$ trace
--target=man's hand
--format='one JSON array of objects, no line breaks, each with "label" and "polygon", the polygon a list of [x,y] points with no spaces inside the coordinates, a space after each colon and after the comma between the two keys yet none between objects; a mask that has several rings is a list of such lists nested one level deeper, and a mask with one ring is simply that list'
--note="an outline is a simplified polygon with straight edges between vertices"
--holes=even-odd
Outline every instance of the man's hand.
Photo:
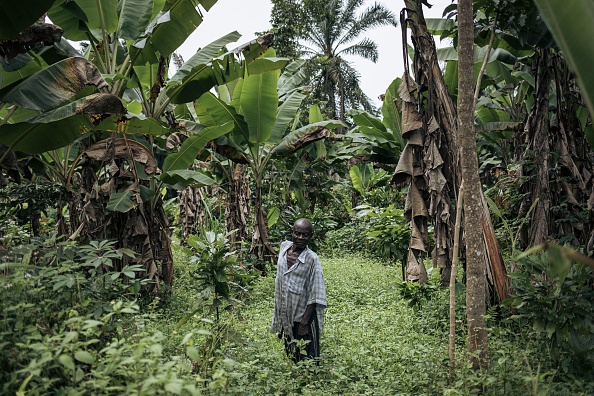
[{"label": "man's hand", "polygon": [[301,336],[305,336],[309,334],[309,329],[307,323],[300,322],[298,330],[298,335]]}]

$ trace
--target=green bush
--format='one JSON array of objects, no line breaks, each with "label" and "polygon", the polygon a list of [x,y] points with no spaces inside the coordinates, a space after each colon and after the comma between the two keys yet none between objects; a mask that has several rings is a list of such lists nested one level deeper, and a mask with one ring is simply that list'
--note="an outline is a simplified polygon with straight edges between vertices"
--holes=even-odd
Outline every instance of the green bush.
[{"label": "green bush", "polygon": [[0,381],[2,394],[46,395],[51,394],[147,394],[180,393],[183,388],[186,393],[196,394],[200,392],[193,381],[181,381],[181,376],[189,376],[190,369],[181,358],[163,355],[164,334],[149,329],[149,325],[155,317],[151,310],[142,314],[136,300],[145,281],[137,278],[138,266],[128,266],[119,271],[108,271],[114,259],[120,259],[126,252],[113,250],[113,241],[92,242],[88,245],[77,246],[72,243],[52,244],[50,240],[46,245],[23,246],[19,262],[1,264],[3,285],[0,289],[0,296],[3,315],[0,319]]},{"label": "green bush", "polygon": [[594,375],[594,290],[592,286],[593,273],[591,269],[578,264],[570,264],[568,260],[562,257],[556,248],[548,252],[535,256],[529,256],[517,261],[517,272],[509,274],[515,295],[505,301],[505,305],[511,308],[513,313],[507,320],[519,329],[529,329],[529,336],[540,343],[541,353],[551,358],[551,365],[562,374],[585,374]]}]

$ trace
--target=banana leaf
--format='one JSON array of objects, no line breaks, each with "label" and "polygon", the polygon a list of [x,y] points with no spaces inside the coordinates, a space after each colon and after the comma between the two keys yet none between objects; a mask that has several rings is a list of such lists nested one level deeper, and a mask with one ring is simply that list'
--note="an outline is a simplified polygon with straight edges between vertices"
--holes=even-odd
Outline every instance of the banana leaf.
[{"label": "banana leaf", "polygon": [[243,117],[237,113],[233,107],[228,105],[209,92],[207,92],[200,97],[195,103],[196,114],[202,125],[211,126],[221,125],[230,121],[234,123],[233,135],[239,137],[238,141],[247,140],[249,136],[249,132],[248,127]]},{"label": "banana leaf", "polygon": [[165,183],[179,190],[181,190],[189,186],[195,187],[212,186],[218,184],[217,181],[212,178],[204,172],[186,169],[182,169],[178,170],[174,170],[166,172],[161,176],[161,180]]},{"label": "banana leaf", "polygon": [[72,57],[59,62],[37,72],[11,90],[1,100],[10,103],[33,110],[46,111],[57,107],[77,94],[87,85],[93,85],[98,89],[107,87],[107,83],[95,65],[86,59],[78,57]]},{"label": "banana leaf", "polygon": [[330,129],[346,127],[346,124],[339,121],[330,120],[310,124],[294,131],[289,134],[278,144],[271,150],[271,156],[286,156],[316,141],[330,137]]},{"label": "banana leaf", "polygon": [[195,0],[167,0],[161,12],[157,18],[168,14],[168,21],[155,25],[152,35],[149,39],[153,48],[165,57],[169,56],[182,45],[193,32],[202,22],[201,12],[197,9],[198,3],[202,4],[207,11],[216,3],[216,0],[203,0],[199,1]]},{"label": "banana leaf", "polygon": [[307,97],[307,96],[298,90],[294,90],[291,94],[286,95],[288,96],[277,110],[277,115],[269,141],[270,143],[275,144],[280,142],[290,123],[294,120],[303,100]]},{"label": "banana leaf", "polygon": [[117,36],[123,39],[132,41],[137,39],[146,29],[152,17],[152,13],[154,5],[153,0],[121,0],[118,30]]},{"label": "banana leaf", "polygon": [[240,106],[249,130],[249,142],[252,144],[258,144],[265,143],[271,136],[276,119],[276,115],[278,103],[278,97],[277,86],[279,75],[278,71],[270,72],[249,76],[244,79],[240,99]]},{"label": "banana leaf", "polygon": [[201,130],[195,135],[190,137],[184,141],[178,152],[170,154],[166,157],[163,166],[163,171],[162,180],[166,179],[166,174],[171,171],[176,170],[187,169],[193,162],[196,158],[197,155],[209,141],[217,138],[229,132],[233,129],[233,122],[229,122],[219,126],[207,127]]},{"label": "banana leaf", "polygon": [[44,0],[28,1],[25,6],[22,2],[14,1],[9,1],[5,0],[0,2],[0,40],[11,39],[15,39],[18,34],[33,24],[50,9],[56,0]]}]

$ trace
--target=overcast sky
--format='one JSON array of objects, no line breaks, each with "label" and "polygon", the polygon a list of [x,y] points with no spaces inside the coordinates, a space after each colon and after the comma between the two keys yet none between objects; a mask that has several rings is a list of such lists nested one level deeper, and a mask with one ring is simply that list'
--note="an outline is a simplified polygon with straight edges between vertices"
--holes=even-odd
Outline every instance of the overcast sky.
[{"label": "overcast sky", "polygon": [[[218,0],[211,10],[205,14],[203,22],[190,37],[180,48],[179,52],[186,61],[201,47],[232,31],[238,31],[242,36],[238,44],[248,42],[256,37],[255,32],[262,32],[270,29],[270,14],[272,7],[270,0]],[[401,28],[383,27],[371,30],[362,37],[368,37],[378,43],[379,53],[379,60],[375,64],[357,57],[347,57],[361,74],[361,82],[364,92],[378,104],[377,97],[385,91],[394,78],[402,77],[403,69]],[[429,0],[429,4],[435,4],[431,10],[424,9],[426,18],[440,18],[444,8],[452,2],[451,0]],[[378,1],[393,11],[397,19],[405,3],[401,0]],[[363,10],[376,1],[367,0],[359,10]]]}]

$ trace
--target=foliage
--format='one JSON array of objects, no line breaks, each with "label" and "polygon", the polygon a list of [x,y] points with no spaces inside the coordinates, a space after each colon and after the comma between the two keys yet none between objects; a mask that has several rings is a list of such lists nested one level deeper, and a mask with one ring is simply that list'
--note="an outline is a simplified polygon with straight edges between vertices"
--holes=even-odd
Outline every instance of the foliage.
[{"label": "foliage", "polygon": [[313,213],[299,207],[289,207],[283,214],[281,220],[283,229],[282,240],[291,240],[291,234],[293,225],[299,218],[307,218],[313,223],[314,231],[312,238],[309,243],[309,246],[312,250],[317,251],[325,239],[328,232],[336,228],[337,224],[333,218],[331,213],[328,212],[327,208],[316,208]]},{"label": "foliage", "polygon": [[[56,202],[61,198],[64,192],[60,185],[56,183],[25,183],[21,184],[8,184],[7,186],[0,188],[0,223],[2,226],[13,219],[17,221],[21,226],[31,222],[31,226],[33,233],[39,235],[40,231],[38,222],[41,214],[48,215],[48,210],[54,207]],[[11,233],[2,233],[6,237],[11,237]]]},{"label": "foliage", "polygon": [[504,302],[513,310],[513,315],[507,320],[520,328],[528,328],[531,338],[547,340],[542,345],[542,353],[550,357],[561,375],[580,373],[592,374],[594,343],[594,322],[592,318],[594,313],[594,291],[592,287],[592,270],[579,264],[570,264],[568,260],[561,255],[559,250],[551,249],[547,252],[536,256],[524,257],[515,261],[519,271],[510,274],[515,295]]},{"label": "foliage", "polygon": [[2,264],[3,286],[0,291],[3,316],[0,320],[0,344],[3,350],[0,360],[0,380],[3,394],[23,394],[40,395],[60,393],[87,394],[159,394],[166,391],[180,393],[182,388],[194,395],[199,391],[193,383],[182,383],[179,377],[189,369],[180,362],[162,355],[164,337],[162,333],[147,330],[147,326],[153,318],[151,312],[141,313],[137,300],[143,280],[137,278],[138,266],[130,266],[118,273],[107,273],[101,268],[111,266],[111,260],[121,258],[126,252],[113,250],[114,242],[93,242],[89,245],[77,246],[72,243],[26,245],[19,261]]},{"label": "foliage", "polygon": [[261,278],[254,286],[247,304],[243,307],[235,324],[243,344],[228,344],[223,353],[229,358],[218,366],[221,371],[219,394],[353,394],[392,395],[396,394],[451,395],[472,395],[478,392],[487,395],[501,395],[503,388],[506,395],[545,394],[566,395],[575,394],[586,395],[594,389],[589,376],[579,376],[561,381],[555,381],[546,357],[539,353],[534,341],[530,341],[509,326],[500,324],[489,316],[490,348],[491,364],[485,372],[474,372],[467,367],[465,354],[464,293],[458,294],[460,324],[457,334],[458,377],[450,384],[447,380],[446,346],[442,341],[447,338],[449,328],[447,310],[444,306],[448,298],[447,290],[436,288],[427,293],[428,297],[418,310],[414,310],[398,296],[399,271],[372,260],[342,253],[334,258],[321,257],[328,290],[328,305],[322,338],[322,361],[318,367],[307,362],[296,364],[286,358],[282,343],[275,335],[268,333],[273,307],[274,276]]},{"label": "foliage", "polygon": [[[594,6],[591,2],[583,0],[575,4],[569,9],[551,0],[537,0],[535,3],[559,47],[576,75],[584,101],[591,114],[594,114],[594,100],[592,92],[594,88],[594,74],[591,67],[594,50],[591,41],[584,39],[594,32],[594,27],[587,21],[594,13]],[[586,133],[590,144],[594,148],[594,127],[589,127]]]},{"label": "foliage", "polygon": [[383,208],[373,207],[369,205],[361,205],[355,208],[358,216],[366,218],[368,222],[368,228],[366,232],[367,239],[370,241],[372,249],[382,259],[392,263],[400,262],[404,267],[404,261],[408,248],[408,244],[410,237],[410,228],[404,216],[403,210],[398,208],[393,204]]},{"label": "foliage", "polygon": [[325,254],[331,255],[350,254],[360,254],[366,257],[372,257],[374,252],[371,248],[371,244],[369,239],[364,236],[367,230],[367,222],[358,216],[354,215],[349,215],[348,219],[343,222],[342,226],[333,230],[329,231],[320,249]]},{"label": "foliage", "polygon": [[[236,303],[240,301],[233,297],[241,288],[240,281],[247,276],[246,270],[237,263],[237,256],[230,243],[223,229],[217,221],[212,221],[210,230],[203,227],[201,235],[190,235],[187,242],[192,252],[190,262],[193,266],[192,276],[198,281],[193,286],[203,302],[198,305],[198,309],[187,314],[192,316],[205,305],[209,306],[211,312],[215,311],[218,324],[220,320],[220,309],[230,308],[230,304],[225,307],[224,303]],[[187,315],[180,323],[184,323],[188,319]]]},{"label": "foliage", "polygon": [[[310,0],[297,1],[288,0],[286,1],[275,1],[273,9],[273,26],[276,31],[280,31],[282,42],[293,42],[300,38],[303,42],[297,50],[308,60],[308,76],[314,91],[312,97],[325,104],[325,112],[329,118],[336,118],[344,120],[348,109],[362,107],[368,111],[373,111],[369,98],[360,88],[360,75],[350,62],[345,59],[345,55],[355,55],[374,62],[378,59],[377,44],[368,38],[361,36],[376,26],[396,25],[395,16],[385,6],[375,3],[359,13],[358,9],[363,5],[363,0],[334,0],[330,1]],[[291,18],[282,18],[283,12],[289,8],[293,10]]]}]

